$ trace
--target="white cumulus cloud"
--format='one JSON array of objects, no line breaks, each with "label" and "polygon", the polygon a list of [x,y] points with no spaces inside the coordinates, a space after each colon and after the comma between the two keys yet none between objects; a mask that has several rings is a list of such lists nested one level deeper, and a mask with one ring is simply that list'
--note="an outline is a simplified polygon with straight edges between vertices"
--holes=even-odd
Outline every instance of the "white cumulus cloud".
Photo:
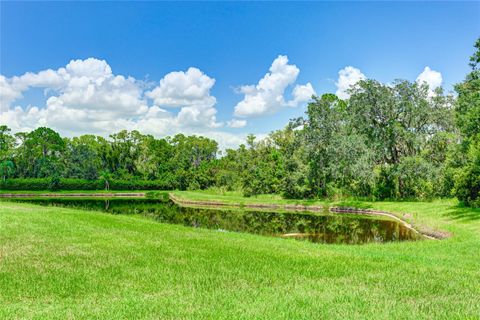
[{"label": "white cumulus cloud", "polygon": [[17,99],[22,97],[22,90],[14,87],[9,79],[2,75],[0,75],[0,112],[6,112],[11,104],[11,103]]},{"label": "white cumulus cloud", "polygon": [[[195,67],[185,71],[172,72],[164,76],[153,90],[145,92],[144,83],[132,77],[114,74],[106,61],[93,58],[82,60],[72,60],[66,66],[56,70],[48,69],[36,73],[28,72],[23,75],[8,78],[0,74],[0,123],[8,125],[15,132],[32,130],[40,126],[48,126],[68,136],[90,133],[106,136],[122,129],[135,130],[160,136],[171,135],[178,133],[197,134],[219,139],[221,147],[234,147],[244,140],[244,136],[216,130],[224,125],[217,121],[216,98],[209,93],[216,81]],[[42,88],[48,93],[43,104],[33,105],[20,105],[23,94],[31,88]],[[170,112],[166,108],[177,107],[178,112]]]},{"label": "white cumulus cloud", "polygon": [[241,128],[246,126],[247,125],[247,121],[245,120],[236,119],[232,119],[232,120],[227,122],[227,125],[232,128]]},{"label": "white cumulus cloud", "polygon": [[350,66],[348,66],[338,72],[339,77],[336,83],[337,88],[336,95],[341,99],[347,99],[351,96],[348,92],[349,88],[350,89],[357,83],[362,80],[366,80],[366,76],[357,68]]},{"label": "white cumulus cloud", "polygon": [[311,95],[315,93],[311,84],[307,83],[306,85],[298,86],[293,91],[294,98],[290,101],[286,101],[284,95],[286,89],[295,82],[300,71],[298,67],[288,63],[288,57],[280,55],[273,62],[269,69],[269,72],[255,85],[245,85],[240,88],[240,92],[244,94],[244,99],[235,106],[234,115],[240,117],[248,117],[274,113],[283,107],[289,106],[294,107],[301,103],[309,100]]},{"label": "white cumulus cloud", "polygon": [[302,85],[296,85],[294,89],[293,90],[293,100],[289,101],[288,105],[294,107],[298,105],[303,102],[307,101],[311,99],[312,95],[315,95],[316,93],[312,86],[310,82],[306,83],[308,84]]},{"label": "white cumulus cloud", "polygon": [[[36,73],[28,72],[21,76],[15,76],[11,78],[2,77],[1,81],[2,89],[2,112],[0,116],[0,121],[8,125],[15,131],[31,130],[39,126],[51,126],[64,133],[71,134],[82,132],[104,133],[116,129],[115,120],[121,118],[133,118],[140,117],[148,112],[147,102],[143,98],[143,92],[135,78],[114,75],[106,61],[93,58],[83,60],[73,60],[65,66],[56,70],[48,69]],[[45,101],[45,105],[37,106],[11,106],[14,102],[22,97],[30,88],[44,88],[52,95]],[[9,89],[4,92],[3,87]]]},{"label": "white cumulus cloud", "polygon": [[216,102],[216,98],[210,95],[210,91],[216,80],[211,78],[198,69],[191,66],[186,72],[181,71],[168,73],[162,80],[161,78],[159,85],[151,91],[146,93],[149,98],[153,99],[154,103],[160,106],[175,107],[179,107],[195,105],[214,105]]},{"label": "white cumulus cloud", "polygon": [[146,96],[152,99],[155,105],[162,107],[181,107],[181,108],[172,124],[181,127],[199,127],[218,128],[224,124],[217,122],[216,117],[217,109],[215,108],[216,98],[209,93],[215,83],[215,79],[211,78],[200,70],[191,66],[186,72],[180,71],[168,73],[165,77],[160,80],[159,85],[152,90],[146,93]]},{"label": "white cumulus cloud", "polygon": [[426,83],[429,87],[429,94],[431,97],[434,93],[435,89],[436,89],[442,85],[443,80],[442,75],[440,72],[432,70],[430,67],[426,66],[423,71],[419,74],[416,80],[417,84],[424,84]]}]

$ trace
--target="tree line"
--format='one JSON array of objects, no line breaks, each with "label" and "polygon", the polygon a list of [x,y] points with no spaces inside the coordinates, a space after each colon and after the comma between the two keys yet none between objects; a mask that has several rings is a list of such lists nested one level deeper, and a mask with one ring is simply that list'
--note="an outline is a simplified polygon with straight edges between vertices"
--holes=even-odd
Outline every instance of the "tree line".
[{"label": "tree line", "polygon": [[57,183],[61,179],[101,180],[107,188],[112,181],[161,181],[162,188],[195,190],[215,187],[225,190],[240,190],[247,196],[268,193],[277,193],[289,198],[306,198],[348,196],[373,197],[379,199],[426,198],[455,196],[468,205],[480,206],[480,38],[475,45],[476,51],[470,60],[471,72],[455,88],[456,94],[445,94],[440,87],[433,94],[426,84],[399,80],[391,84],[383,84],[372,79],[360,81],[350,89],[350,99],[342,100],[332,93],[313,98],[307,108],[305,116],[292,120],[284,129],[273,132],[266,138],[258,141],[254,135],[249,135],[245,144],[220,152],[217,143],[209,138],[179,134],[172,137],[158,138],[135,131],[122,131],[105,138],[93,135],[65,138],[50,128],[42,127],[30,132],[12,134],[7,126],[0,126],[0,173],[3,179],[3,188],[8,188],[8,180],[45,178]]}]

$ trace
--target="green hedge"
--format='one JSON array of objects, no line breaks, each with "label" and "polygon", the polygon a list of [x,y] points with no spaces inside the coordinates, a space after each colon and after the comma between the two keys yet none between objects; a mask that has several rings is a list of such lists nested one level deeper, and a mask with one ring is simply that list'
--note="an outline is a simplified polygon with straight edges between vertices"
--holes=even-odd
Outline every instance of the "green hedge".
[{"label": "green hedge", "polygon": [[[171,183],[163,181],[153,180],[112,180],[110,183],[110,190],[171,190],[175,188]],[[31,178],[29,179],[9,179],[0,182],[0,190],[52,190],[52,178]],[[73,179],[61,178],[58,185],[55,189],[58,190],[103,190],[105,187],[104,181],[100,180],[93,180]]]},{"label": "green hedge", "polygon": [[47,178],[37,179],[8,179],[5,181],[1,181],[0,186],[0,190],[48,190],[50,185],[51,179]]},{"label": "green hedge", "polygon": [[[115,190],[170,190],[175,189],[174,186],[167,182],[159,180],[111,180],[110,183],[110,189]],[[101,180],[102,186],[101,190],[104,188],[104,184]]]}]

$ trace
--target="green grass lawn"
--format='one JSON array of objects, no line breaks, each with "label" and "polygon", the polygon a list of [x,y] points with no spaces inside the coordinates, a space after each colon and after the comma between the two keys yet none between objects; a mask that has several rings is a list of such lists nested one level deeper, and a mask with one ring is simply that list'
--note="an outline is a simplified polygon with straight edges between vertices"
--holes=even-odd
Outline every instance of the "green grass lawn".
[{"label": "green grass lawn", "polygon": [[451,226],[441,219],[442,214],[439,215],[438,212],[457,218],[480,217],[480,213],[479,209],[462,208],[455,199],[433,200],[429,202],[408,201],[365,201],[352,199],[336,200],[327,200],[309,199],[305,200],[291,199],[284,199],[279,195],[266,194],[249,197],[243,197],[241,192],[220,192],[216,190],[186,191],[178,191],[167,191],[178,199],[205,202],[223,203],[230,206],[253,204],[273,204],[282,205],[293,204],[309,206],[310,205],[330,207],[339,206],[344,206],[360,208],[381,210],[390,212],[402,219],[411,224],[419,230],[428,233],[447,231]]},{"label": "green grass lawn", "polygon": [[217,190],[207,190],[185,191],[180,191],[170,191],[171,194],[181,199],[200,201],[216,201],[231,204],[256,204],[260,203],[265,204],[291,204],[320,205],[325,203],[325,201],[315,200],[306,200],[284,199],[279,195],[266,194],[249,197],[244,197],[241,192],[229,191],[221,192]]},{"label": "green grass lawn", "polygon": [[104,213],[8,202],[0,202],[0,318],[69,319],[73,318],[96,319],[179,319],[183,318],[202,319],[327,319],[478,319],[480,315],[480,211],[459,207],[454,199],[429,202],[392,202],[360,203],[356,205],[402,213],[409,212],[421,223],[452,233],[451,237],[445,240],[363,245],[359,246],[317,244],[245,234],[221,232],[162,224],[137,216],[111,215]]}]

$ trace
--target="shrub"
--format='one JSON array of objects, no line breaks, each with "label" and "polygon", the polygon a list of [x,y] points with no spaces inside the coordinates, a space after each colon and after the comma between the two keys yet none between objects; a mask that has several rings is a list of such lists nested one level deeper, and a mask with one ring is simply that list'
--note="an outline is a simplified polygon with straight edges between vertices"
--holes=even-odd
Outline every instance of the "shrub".
[{"label": "shrub", "polygon": [[103,188],[103,182],[99,180],[93,180],[77,179],[67,178],[64,178],[60,179],[60,184],[59,189],[62,190],[99,190]]},{"label": "shrub", "polygon": [[455,177],[455,183],[454,192],[458,199],[463,202],[467,205],[476,207],[480,207],[480,141],[475,144],[472,144],[469,151],[469,160],[466,166],[463,167]]},{"label": "shrub", "polygon": [[27,178],[25,179],[6,179],[4,182],[3,179],[0,183],[0,189],[3,190],[48,190],[50,186],[50,179],[46,178]]},{"label": "shrub", "polygon": [[400,198],[407,198],[428,199],[433,197],[435,192],[434,187],[434,182],[436,175],[435,169],[431,163],[420,157],[405,157],[400,162],[396,170],[396,175],[398,178],[398,187]]},{"label": "shrub", "polygon": [[[34,190],[38,191],[47,190],[104,190],[104,180],[94,180],[74,179],[53,177],[51,178],[40,178],[18,179],[9,179],[0,182],[0,190]],[[169,181],[157,180],[112,180],[110,183],[110,190],[171,190],[176,187]]]},{"label": "shrub", "polygon": [[480,171],[478,167],[476,171],[475,168],[470,167],[463,171],[456,176],[455,185],[455,194],[459,200],[463,202],[466,205],[474,207],[480,207]]},{"label": "shrub", "polygon": [[381,165],[374,168],[375,174],[375,180],[374,197],[381,199],[396,198],[398,194],[397,185],[398,187],[398,179],[394,173],[393,166],[389,165]]},{"label": "shrub", "polygon": [[421,157],[405,157],[397,164],[382,165],[375,168],[375,185],[374,196],[380,199],[396,199],[400,198],[405,199],[412,198],[423,199],[427,199],[431,198],[437,194],[434,185],[437,179],[438,172],[431,164]]},{"label": "shrub", "polygon": [[110,189],[113,190],[171,190],[175,188],[169,181],[157,180],[111,180],[110,183]]},{"label": "shrub", "polygon": [[55,191],[60,189],[60,177],[57,175],[53,175],[50,180],[50,183],[49,188],[51,191]]}]

